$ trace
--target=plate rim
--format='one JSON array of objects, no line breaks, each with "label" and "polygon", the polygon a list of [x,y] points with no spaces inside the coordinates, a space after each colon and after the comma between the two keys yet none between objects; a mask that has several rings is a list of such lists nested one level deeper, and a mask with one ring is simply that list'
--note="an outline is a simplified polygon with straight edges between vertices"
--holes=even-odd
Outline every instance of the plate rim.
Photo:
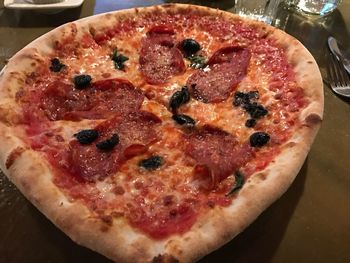
[{"label": "plate rim", "polygon": [[55,9],[59,9],[74,8],[80,6],[85,1],[83,0],[66,0],[62,2],[49,4],[32,4],[28,2],[29,3],[16,3],[16,0],[4,0],[4,7],[6,8],[13,9],[17,9],[38,10]]}]

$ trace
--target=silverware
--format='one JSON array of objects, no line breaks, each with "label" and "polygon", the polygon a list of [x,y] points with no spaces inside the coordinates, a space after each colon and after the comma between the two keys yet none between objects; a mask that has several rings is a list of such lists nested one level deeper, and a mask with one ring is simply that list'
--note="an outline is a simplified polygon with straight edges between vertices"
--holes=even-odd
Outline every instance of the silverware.
[{"label": "silverware", "polygon": [[331,36],[329,37],[328,38],[328,44],[329,48],[332,53],[337,59],[339,61],[342,63],[346,71],[350,74],[350,54],[349,54],[345,51],[340,49],[338,44],[335,38]]},{"label": "silverware", "polygon": [[327,67],[328,83],[332,89],[336,94],[350,98],[350,77],[345,70],[345,69],[341,61],[338,60],[335,55],[333,56],[330,52],[329,61]]}]

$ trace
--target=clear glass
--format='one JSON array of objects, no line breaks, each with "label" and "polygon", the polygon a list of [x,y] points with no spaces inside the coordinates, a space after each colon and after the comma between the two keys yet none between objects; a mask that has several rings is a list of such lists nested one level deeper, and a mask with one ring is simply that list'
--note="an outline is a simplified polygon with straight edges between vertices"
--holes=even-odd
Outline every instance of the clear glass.
[{"label": "clear glass", "polygon": [[298,9],[308,14],[323,15],[325,15],[333,11],[341,2],[341,0],[296,0],[292,2],[296,7]]},{"label": "clear glass", "polygon": [[275,16],[278,6],[281,1],[282,0],[235,0],[235,13],[240,14],[238,15],[245,16],[251,18],[271,24]]}]

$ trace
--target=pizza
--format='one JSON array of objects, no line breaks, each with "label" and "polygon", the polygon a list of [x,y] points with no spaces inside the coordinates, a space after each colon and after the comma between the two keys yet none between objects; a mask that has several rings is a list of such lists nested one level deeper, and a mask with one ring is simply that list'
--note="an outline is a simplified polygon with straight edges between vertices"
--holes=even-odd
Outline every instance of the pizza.
[{"label": "pizza", "polygon": [[320,73],[315,60],[301,43],[284,32],[265,24],[222,11],[199,6],[169,4],[158,6],[125,10],[90,17],[63,25],[35,40],[12,57],[0,75],[0,157],[1,169],[32,203],[75,242],[96,251],[117,262],[193,262],[228,242],[245,228],[289,187],[303,163],[322,120],[323,108],[323,88]]}]

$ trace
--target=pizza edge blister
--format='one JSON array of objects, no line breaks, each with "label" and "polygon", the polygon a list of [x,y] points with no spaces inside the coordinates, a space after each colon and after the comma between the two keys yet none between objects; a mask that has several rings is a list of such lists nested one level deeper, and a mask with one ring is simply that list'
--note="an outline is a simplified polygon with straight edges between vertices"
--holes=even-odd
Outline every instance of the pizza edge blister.
[{"label": "pizza edge blister", "polygon": [[12,57],[0,76],[0,136],[2,143],[0,150],[0,158],[1,169],[29,200],[58,227],[76,242],[102,254],[118,262],[148,262],[153,260],[157,262],[192,262],[218,248],[232,239],[251,223],[263,211],[286,191],[300,170],[320,125],[323,113],[323,87],[321,75],[313,57],[299,41],[279,30],[261,23],[243,19],[233,14],[204,7],[176,4],[125,10],[95,16],[75,21],[78,31],[87,29],[90,24],[101,21],[105,27],[113,19],[133,16],[137,17],[144,14],[156,12],[176,12],[185,10],[217,16],[232,21],[242,20],[253,25],[266,28],[267,37],[276,39],[285,50],[289,61],[294,67],[297,80],[311,103],[300,114],[300,126],[296,133],[284,145],[284,149],[265,169],[250,177],[229,207],[216,207],[198,219],[189,231],[181,235],[173,235],[162,240],[156,240],[132,229],[124,219],[114,219],[111,226],[100,220],[92,217],[90,212],[81,202],[70,202],[53,182],[48,162],[40,155],[18,138],[13,135],[16,128],[11,123],[17,109],[11,102],[15,95],[14,93],[24,77],[24,73],[33,71],[32,61],[40,64],[41,58],[50,53],[53,40],[62,37],[65,31],[70,29],[69,24],[64,25],[44,35],[31,43]]}]

